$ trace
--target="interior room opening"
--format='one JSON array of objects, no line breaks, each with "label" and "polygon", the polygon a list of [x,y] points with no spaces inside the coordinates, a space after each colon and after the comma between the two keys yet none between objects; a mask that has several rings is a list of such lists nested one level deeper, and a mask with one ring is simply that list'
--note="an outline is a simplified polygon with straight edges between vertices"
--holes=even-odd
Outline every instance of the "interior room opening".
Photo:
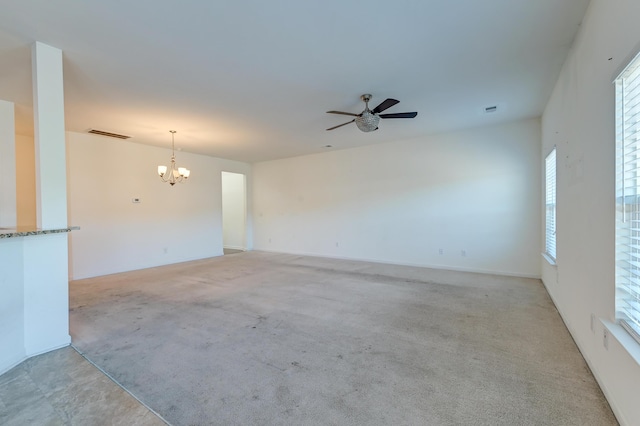
[{"label": "interior room opening", "polygon": [[224,254],[231,254],[246,250],[246,176],[242,174],[222,171],[222,213],[223,235],[223,248]]}]

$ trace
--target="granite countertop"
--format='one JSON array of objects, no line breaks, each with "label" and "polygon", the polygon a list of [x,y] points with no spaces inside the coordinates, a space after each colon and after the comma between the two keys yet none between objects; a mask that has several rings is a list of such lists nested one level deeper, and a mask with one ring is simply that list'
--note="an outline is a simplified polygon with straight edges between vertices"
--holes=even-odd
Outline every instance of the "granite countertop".
[{"label": "granite countertop", "polygon": [[71,231],[81,229],[77,226],[70,226],[70,227],[55,229],[41,229],[30,227],[2,228],[0,228],[0,239],[7,238],[28,236],[35,235],[39,235],[61,233],[66,233]]}]

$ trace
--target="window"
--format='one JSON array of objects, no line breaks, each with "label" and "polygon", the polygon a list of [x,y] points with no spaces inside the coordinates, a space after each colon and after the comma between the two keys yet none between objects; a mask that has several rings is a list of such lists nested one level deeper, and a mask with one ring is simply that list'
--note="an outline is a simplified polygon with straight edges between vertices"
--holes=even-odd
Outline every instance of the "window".
[{"label": "window", "polygon": [[547,155],[545,162],[545,204],[546,208],[545,221],[545,253],[549,260],[555,262],[556,256],[556,147]]},{"label": "window", "polygon": [[616,97],[616,231],[615,243],[616,251],[615,257],[616,267],[616,298],[615,303],[617,320],[640,344],[640,54],[626,68],[615,81]]}]

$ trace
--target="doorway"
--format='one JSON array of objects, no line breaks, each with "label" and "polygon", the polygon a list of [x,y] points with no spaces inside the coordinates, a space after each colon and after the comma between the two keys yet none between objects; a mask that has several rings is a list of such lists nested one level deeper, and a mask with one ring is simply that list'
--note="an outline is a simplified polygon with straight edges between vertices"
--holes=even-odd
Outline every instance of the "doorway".
[{"label": "doorway", "polygon": [[223,250],[224,254],[231,254],[241,252],[246,250],[246,176],[243,174],[222,171],[222,206]]}]

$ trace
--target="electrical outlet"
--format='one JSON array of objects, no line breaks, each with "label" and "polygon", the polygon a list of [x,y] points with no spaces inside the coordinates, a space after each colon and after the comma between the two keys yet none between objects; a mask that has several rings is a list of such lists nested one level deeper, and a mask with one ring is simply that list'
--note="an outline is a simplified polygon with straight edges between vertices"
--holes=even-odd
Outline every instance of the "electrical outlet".
[{"label": "electrical outlet", "polygon": [[439,254],[439,255],[443,255],[444,254],[444,250],[441,248],[438,250]]},{"label": "electrical outlet", "polygon": [[336,247],[339,247],[339,243],[337,241],[335,244]]},{"label": "electrical outlet", "polygon": [[603,330],[603,344],[604,348],[608,350],[609,346],[609,333],[607,329],[605,327]]},{"label": "electrical outlet", "polygon": [[596,318],[594,314],[591,314],[590,323],[590,328],[593,334],[594,332],[595,334],[595,324]]},{"label": "electrical outlet", "polygon": [[163,253],[166,254],[168,254],[168,248],[166,247],[163,248]]},{"label": "electrical outlet", "polygon": [[461,250],[461,255],[462,257],[466,257],[467,253],[466,250],[462,249],[464,250]]},{"label": "electrical outlet", "polygon": [[132,198],[132,203],[141,203],[141,199],[139,198]]}]

